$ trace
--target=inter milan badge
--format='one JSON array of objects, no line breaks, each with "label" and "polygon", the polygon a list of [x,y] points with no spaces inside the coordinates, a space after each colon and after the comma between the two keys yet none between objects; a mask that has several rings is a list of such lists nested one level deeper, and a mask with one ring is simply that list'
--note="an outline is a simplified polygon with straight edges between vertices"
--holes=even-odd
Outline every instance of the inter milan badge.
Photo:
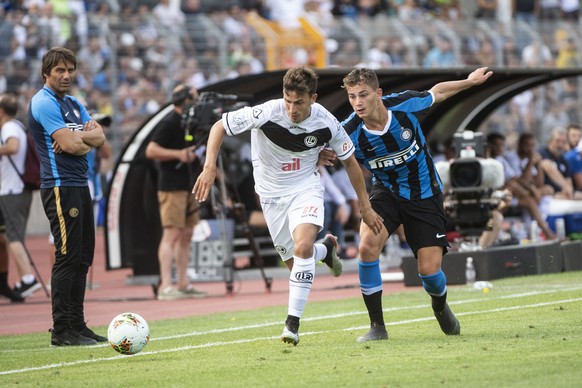
[{"label": "inter milan badge", "polygon": [[74,218],[78,217],[79,213],[79,210],[76,208],[71,208],[69,211],[69,215]]},{"label": "inter milan badge", "polygon": [[411,130],[407,128],[401,127],[401,139],[405,141],[406,141],[410,140],[412,136],[412,132]]},{"label": "inter milan badge", "polygon": [[82,117],[80,115],[80,112],[76,109],[74,109],[73,112],[76,117],[78,118]]}]

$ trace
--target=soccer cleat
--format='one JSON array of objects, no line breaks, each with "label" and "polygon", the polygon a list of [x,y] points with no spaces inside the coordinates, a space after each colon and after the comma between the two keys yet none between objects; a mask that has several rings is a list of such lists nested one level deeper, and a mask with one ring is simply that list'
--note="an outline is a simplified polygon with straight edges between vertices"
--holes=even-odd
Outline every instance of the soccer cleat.
[{"label": "soccer cleat", "polygon": [[370,341],[387,340],[388,338],[388,334],[386,329],[384,325],[378,325],[373,323],[369,331],[364,335],[357,338],[357,342],[362,343]]},{"label": "soccer cleat", "polygon": [[25,298],[29,296],[33,293],[41,288],[41,284],[35,279],[32,283],[28,284],[24,283],[21,283],[19,287],[15,287],[14,291],[21,295],[24,299]]},{"label": "soccer cleat", "polygon": [[330,272],[333,276],[337,277],[341,275],[343,269],[342,263],[337,254],[338,248],[338,243],[336,237],[331,234],[327,234],[322,241],[322,244],[326,246],[327,250],[327,253],[325,257],[322,261],[330,268]]},{"label": "soccer cleat", "polygon": [[90,329],[86,326],[76,330],[81,336],[91,339],[95,340],[98,343],[108,342],[108,339],[105,337],[97,334]]},{"label": "soccer cleat", "polygon": [[289,327],[286,323],[282,333],[281,338],[284,343],[292,344],[295,346],[298,344],[299,340],[298,329],[294,330],[293,332],[293,328]]},{"label": "soccer cleat", "polygon": [[447,335],[460,335],[460,324],[458,320],[450,309],[448,305],[449,304],[445,304],[445,308],[440,312],[433,312],[440,326],[442,331]]},{"label": "soccer cleat", "polygon": [[71,329],[64,331],[58,335],[53,329],[50,329],[51,333],[51,346],[80,346],[97,345],[97,340],[83,336],[75,330]]}]

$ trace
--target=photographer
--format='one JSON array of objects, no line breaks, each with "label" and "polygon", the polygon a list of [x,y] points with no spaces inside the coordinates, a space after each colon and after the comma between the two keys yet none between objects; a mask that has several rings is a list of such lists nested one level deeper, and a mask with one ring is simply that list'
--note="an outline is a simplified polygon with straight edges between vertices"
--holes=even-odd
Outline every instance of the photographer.
[{"label": "photographer", "polygon": [[[199,219],[199,204],[190,191],[196,177],[194,171],[196,159],[195,147],[192,143],[192,138],[186,131],[182,122],[184,108],[195,102],[198,97],[197,91],[189,86],[181,84],[174,88],[172,98],[174,109],[159,123],[145,151],[146,158],[159,161],[158,190],[158,196],[163,233],[158,250],[158,256],[160,267],[160,281],[158,295],[158,300],[172,300],[206,296],[206,293],[197,290],[192,287],[187,276],[187,272],[193,229]],[[174,257],[176,262],[177,282],[177,287],[172,286],[172,265]]]}]

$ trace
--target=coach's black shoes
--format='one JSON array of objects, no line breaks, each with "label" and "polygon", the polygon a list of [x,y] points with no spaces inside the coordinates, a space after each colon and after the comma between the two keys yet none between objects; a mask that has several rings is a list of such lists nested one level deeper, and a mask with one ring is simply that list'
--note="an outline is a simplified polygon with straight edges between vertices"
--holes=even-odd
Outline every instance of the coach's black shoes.
[{"label": "coach's black shoes", "polygon": [[440,326],[442,331],[447,335],[460,335],[460,324],[458,320],[450,309],[448,305],[449,304],[445,304],[445,308],[439,312],[435,311],[434,314]]},{"label": "coach's black shoes", "polygon": [[54,329],[50,329],[51,335],[51,346],[80,346],[97,345],[97,340],[83,336],[73,329],[69,329],[59,333],[55,332]]},{"label": "coach's black shoes", "polygon": [[371,326],[370,330],[364,335],[357,338],[357,342],[362,343],[371,341],[388,340],[388,334],[386,329],[384,325],[379,325],[374,322]]},{"label": "coach's black shoes", "polygon": [[76,330],[80,335],[94,340],[99,343],[109,342],[107,341],[109,340],[105,337],[97,334],[90,329],[86,326],[85,326],[81,328],[76,328]]},{"label": "coach's black shoes", "polygon": [[336,237],[331,234],[327,234],[322,241],[322,244],[326,246],[327,250],[327,253],[324,259],[322,260],[330,269],[331,274],[336,277],[340,276],[343,270],[343,265],[337,254],[338,248],[338,243]]}]

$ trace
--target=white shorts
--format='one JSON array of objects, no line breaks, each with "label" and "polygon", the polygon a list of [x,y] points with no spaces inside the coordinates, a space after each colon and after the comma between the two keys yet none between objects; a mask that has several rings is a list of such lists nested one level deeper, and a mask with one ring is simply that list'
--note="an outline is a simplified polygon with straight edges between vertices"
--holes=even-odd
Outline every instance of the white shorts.
[{"label": "white shorts", "polygon": [[298,193],[283,197],[263,198],[260,199],[265,219],[273,242],[276,249],[284,262],[294,256],[294,244],[292,234],[296,227],[301,224],[313,224],[319,226],[320,231],[323,227],[324,219],[324,188],[320,185],[316,185],[308,188]]}]

